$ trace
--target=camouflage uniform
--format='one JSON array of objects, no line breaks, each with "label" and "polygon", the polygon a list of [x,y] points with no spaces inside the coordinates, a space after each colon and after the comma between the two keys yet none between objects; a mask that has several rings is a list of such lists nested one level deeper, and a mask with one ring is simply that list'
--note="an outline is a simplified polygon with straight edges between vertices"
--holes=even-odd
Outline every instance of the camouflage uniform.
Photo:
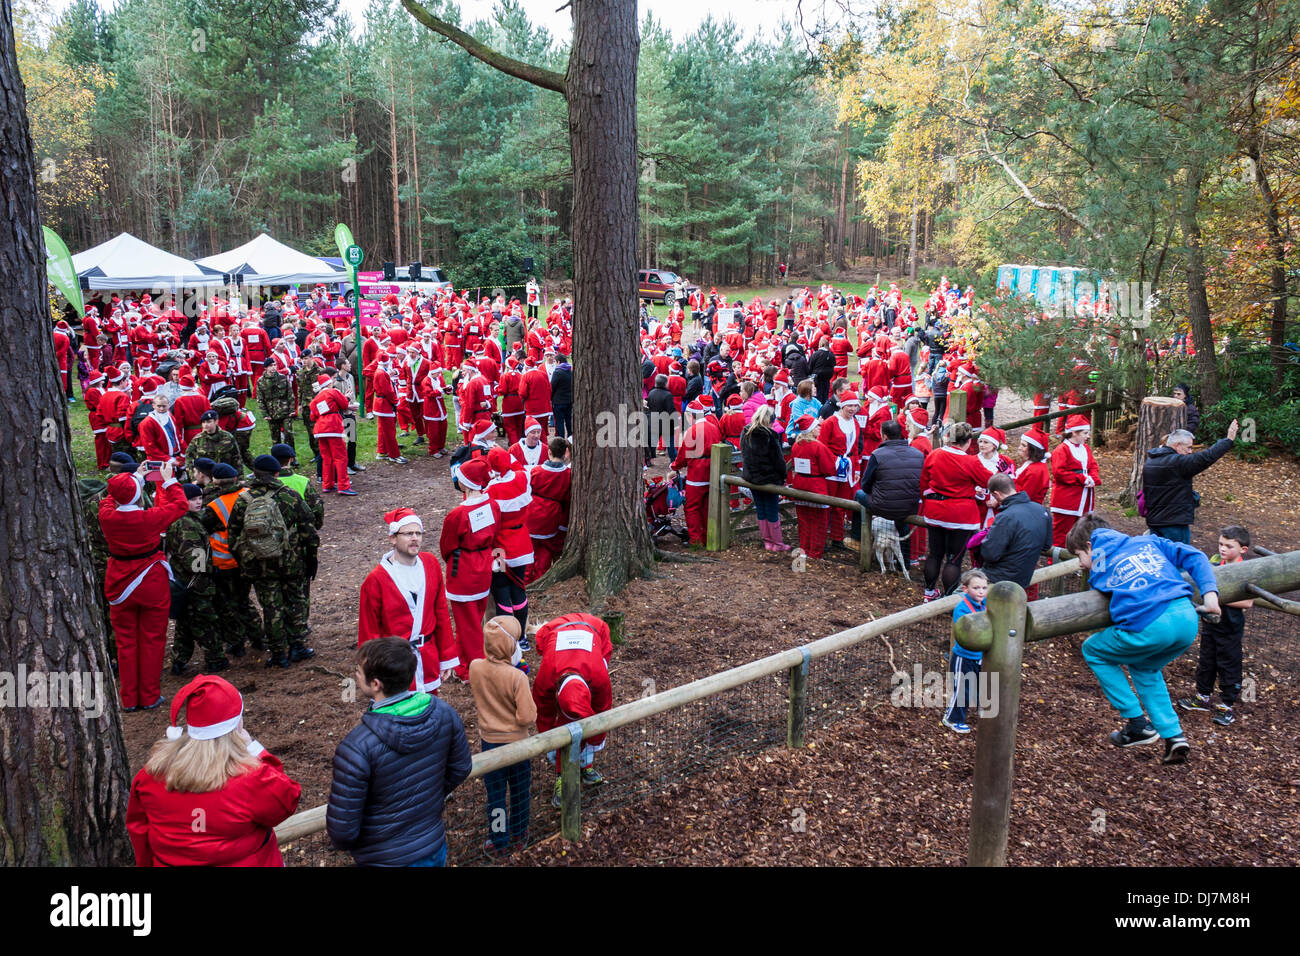
[{"label": "camouflage uniform", "polygon": [[[285,469],[280,474],[281,481],[303,497],[312,515],[315,528],[319,530],[323,525],[325,510],[323,499],[320,493],[316,491],[307,477],[295,474],[291,469]],[[308,579],[314,580],[317,571],[314,560],[307,565]],[[310,621],[310,582],[305,592],[307,603],[307,620]]]},{"label": "camouflage uniform", "polygon": [[[216,617],[226,632],[226,643],[233,656],[244,656],[246,643],[250,643],[259,650],[263,647],[263,633],[262,622],[251,601],[252,582],[240,568],[225,569],[217,568],[214,562],[212,573],[215,587],[214,602]],[[210,536],[222,530],[220,516],[208,505],[217,498],[243,487],[242,483],[235,479],[211,483],[203,488],[202,524]]]},{"label": "camouflage uniform", "polygon": [[241,571],[252,579],[265,620],[267,645],[272,661],[306,644],[308,610],[307,593],[309,586],[308,568],[315,564],[319,540],[311,512],[301,496],[276,478],[259,477],[250,482],[247,494],[236,501],[229,522],[231,550],[236,552],[250,502],[254,498],[270,495],[274,497],[288,532],[283,555],[273,560],[241,564]]},{"label": "camouflage uniform", "polygon": [[183,669],[193,655],[195,643],[204,650],[204,670],[223,669],[228,663],[222,651],[214,603],[216,587],[212,572],[208,533],[199,514],[188,512],[169,528],[165,537],[165,547],[176,581],[185,586],[186,594],[184,605],[176,619],[172,658],[174,668]]},{"label": "camouflage uniform", "polygon": [[[218,428],[211,436],[200,430],[190,442],[186,450],[186,460],[191,462],[205,456],[215,462],[229,464],[239,472],[243,472],[243,458],[240,446],[234,435],[227,431]],[[208,500],[205,489],[205,505]]]},{"label": "camouflage uniform", "polygon": [[104,587],[109,553],[108,546],[99,521],[99,506],[107,489],[106,481],[99,479],[80,479],[79,491],[94,575],[96,599],[100,609],[104,628],[106,649],[111,662],[116,663],[116,647]]},{"label": "camouflage uniform", "polygon": [[322,372],[322,368],[317,364],[313,362],[310,367],[305,364],[300,367],[297,373],[298,392],[300,407],[300,416],[306,430],[314,460],[319,461],[321,457],[317,441],[313,432],[313,424],[310,414],[310,406],[315,394],[314,386],[317,378]]},{"label": "camouflage uniform", "polygon": [[257,397],[270,432],[270,439],[272,444],[284,443],[295,447],[293,429],[294,414],[292,385],[289,379],[277,371],[272,363],[266,369],[258,380]]}]

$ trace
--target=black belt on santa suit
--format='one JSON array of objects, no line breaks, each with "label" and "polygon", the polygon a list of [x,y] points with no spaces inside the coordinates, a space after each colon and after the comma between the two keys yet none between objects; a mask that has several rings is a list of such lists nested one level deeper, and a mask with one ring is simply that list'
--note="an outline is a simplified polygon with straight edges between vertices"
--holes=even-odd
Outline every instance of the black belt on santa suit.
[{"label": "black belt on santa suit", "polygon": [[458,573],[459,560],[462,552],[474,553],[492,550],[489,545],[488,547],[472,548],[465,548],[459,547],[453,550],[451,555],[452,561],[451,574],[455,577]]},{"label": "black belt on santa suit", "polygon": [[110,551],[109,556],[115,559],[127,561],[143,559],[164,553],[162,548],[155,548],[155,549],[143,552],[132,554],[116,554]]}]

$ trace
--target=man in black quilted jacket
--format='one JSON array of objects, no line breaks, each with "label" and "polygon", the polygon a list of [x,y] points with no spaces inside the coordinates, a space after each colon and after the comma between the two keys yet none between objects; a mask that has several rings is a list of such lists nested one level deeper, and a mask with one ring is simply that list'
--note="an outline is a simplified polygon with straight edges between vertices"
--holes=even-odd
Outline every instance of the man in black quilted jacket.
[{"label": "man in black quilted jacket", "polygon": [[446,866],[447,848],[443,813],[446,796],[467,778],[471,769],[471,754],[462,721],[452,706],[427,693],[410,691],[417,662],[407,639],[389,637],[364,642],[357,651],[356,685],[372,700],[360,723],[337,747],[333,763],[333,780],[327,809],[326,830],[335,847],[351,851],[356,864],[367,866]]}]

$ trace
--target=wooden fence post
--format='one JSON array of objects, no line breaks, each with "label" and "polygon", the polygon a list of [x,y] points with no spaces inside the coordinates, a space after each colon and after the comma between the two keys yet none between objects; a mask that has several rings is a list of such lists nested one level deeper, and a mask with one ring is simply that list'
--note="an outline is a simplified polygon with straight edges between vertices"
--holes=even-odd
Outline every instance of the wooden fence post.
[{"label": "wooden fence post", "polygon": [[[1014,768],[1014,754],[1021,680],[1021,664],[1026,625],[1026,592],[1017,583],[1005,581],[994,584],[988,592],[987,617],[991,627],[992,645],[984,655],[983,670],[987,675],[988,700],[981,699],[981,724],[977,737],[967,866],[1005,866]],[[987,711],[994,711],[991,717],[982,716]]]},{"label": "wooden fence post", "polygon": [[730,533],[730,489],[721,481],[722,476],[730,473],[730,463],[733,449],[730,444],[723,442],[712,446],[710,450],[710,472],[707,509],[707,524],[706,547],[709,551],[725,551],[729,545]]},{"label": "wooden fence post", "polygon": [[946,416],[946,420],[954,423],[966,421],[967,415],[967,393],[961,389],[954,390],[950,388],[948,395],[948,402]]},{"label": "wooden fence post", "polygon": [[[582,835],[580,818],[581,810],[581,787],[580,764],[581,736],[580,732],[573,736],[573,743],[568,747],[558,747],[556,756],[559,763],[561,786],[561,831],[563,839],[573,842],[580,842]],[[574,733],[571,726],[570,733]]]},{"label": "wooden fence post", "polygon": [[802,748],[805,743],[805,730],[807,706],[807,681],[808,669],[811,656],[807,648],[802,648],[803,658],[801,664],[791,667],[789,671],[789,704],[787,728],[787,748]]}]

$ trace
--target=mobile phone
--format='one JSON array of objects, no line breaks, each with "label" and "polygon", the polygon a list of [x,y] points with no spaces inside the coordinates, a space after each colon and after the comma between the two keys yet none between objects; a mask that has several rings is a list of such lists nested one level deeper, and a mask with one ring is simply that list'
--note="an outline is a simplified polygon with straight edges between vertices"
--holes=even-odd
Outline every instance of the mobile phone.
[{"label": "mobile phone", "polygon": [[144,463],[148,471],[156,471],[162,467],[166,463],[162,461],[153,461],[151,460]]}]

